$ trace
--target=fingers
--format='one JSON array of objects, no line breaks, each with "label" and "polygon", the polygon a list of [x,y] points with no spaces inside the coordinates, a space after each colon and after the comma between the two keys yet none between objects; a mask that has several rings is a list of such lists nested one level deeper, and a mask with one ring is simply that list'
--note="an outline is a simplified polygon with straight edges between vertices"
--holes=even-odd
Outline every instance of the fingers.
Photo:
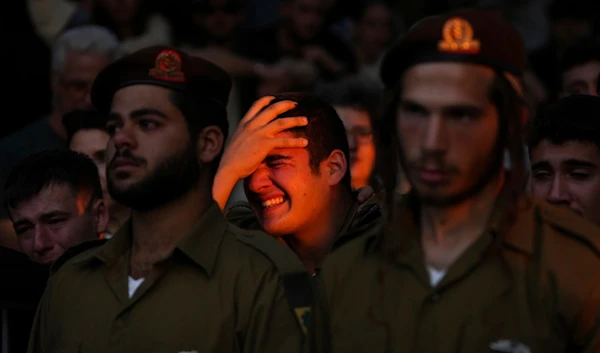
[{"label": "fingers", "polygon": [[259,112],[273,100],[275,98],[272,96],[265,96],[255,101],[251,107],[240,121],[240,123],[244,123],[253,119],[256,115]]},{"label": "fingers", "polygon": [[278,133],[292,128],[304,126],[308,125],[308,119],[305,117],[287,117],[285,118],[280,118],[271,122],[265,126],[265,133],[271,136],[273,136]]},{"label": "fingers", "polygon": [[296,107],[297,103],[292,101],[286,100],[287,101],[282,101],[272,104],[259,113],[252,119],[247,123],[257,128],[263,127],[268,124],[275,119],[281,114],[290,110]]},{"label": "fingers", "polygon": [[309,141],[305,138],[271,138],[273,139],[269,139],[271,145],[271,149],[282,148],[302,148],[307,146]]},{"label": "fingers", "polygon": [[370,186],[366,186],[364,187],[363,187],[358,190],[357,201],[360,203],[362,203],[368,200],[374,193],[374,191],[372,187]]}]

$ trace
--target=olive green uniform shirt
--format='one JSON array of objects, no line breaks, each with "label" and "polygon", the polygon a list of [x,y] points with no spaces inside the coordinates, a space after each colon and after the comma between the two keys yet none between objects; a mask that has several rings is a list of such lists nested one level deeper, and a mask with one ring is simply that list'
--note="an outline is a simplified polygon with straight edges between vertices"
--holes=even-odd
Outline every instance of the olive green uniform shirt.
[{"label": "olive green uniform shirt", "polygon": [[302,346],[303,334],[285,297],[278,272],[272,261],[253,245],[253,237],[268,237],[263,233],[242,231],[228,224],[217,205],[213,204],[189,233],[182,240],[168,259],[156,266],[130,299],[128,293],[128,275],[131,238],[131,225],[128,221],[114,237],[103,245],[80,253],[65,263],[52,277],[38,308],[29,345],[29,352],[62,353],[117,353],[154,352],[167,353],[187,352],[210,353],[241,352],[279,353],[299,352]]},{"label": "olive green uniform shirt", "polygon": [[[323,267],[320,286],[323,296],[317,312],[313,351],[341,353],[358,352],[381,353],[444,353],[449,352],[464,353],[505,352],[509,353],[600,352],[600,228],[568,211],[533,200],[520,202],[515,221],[509,227],[494,221],[482,235],[448,270],[444,278],[435,287],[431,286],[422,251],[417,216],[408,196],[395,209],[392,219],[380,234],[354,240],[328,257]],[[385,247],[381,235],[384,231],[388,235]]]}]

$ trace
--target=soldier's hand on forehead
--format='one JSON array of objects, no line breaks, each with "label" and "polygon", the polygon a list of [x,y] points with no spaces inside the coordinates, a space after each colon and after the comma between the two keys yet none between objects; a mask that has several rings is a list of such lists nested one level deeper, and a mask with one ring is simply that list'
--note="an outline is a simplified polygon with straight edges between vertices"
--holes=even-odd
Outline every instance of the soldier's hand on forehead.
[{"label": "soldier's hand on forehead", "polygon": [[275,97],[268,96],[257,100],[242,119],[237,129],[226,148],[220,164],[219,170],[226,170],[241,179],[251,175],[273,149],[284,148],[301,148],[306,147],[308,143],[307,139],[298,137],[286,137],[276,136],[281,132],[296,127],[305,126],[308,122],[306,117],[290,117],[275,119],[280,115],[294,108],[297,104],[292,101],[282,101],[269,105]]}]

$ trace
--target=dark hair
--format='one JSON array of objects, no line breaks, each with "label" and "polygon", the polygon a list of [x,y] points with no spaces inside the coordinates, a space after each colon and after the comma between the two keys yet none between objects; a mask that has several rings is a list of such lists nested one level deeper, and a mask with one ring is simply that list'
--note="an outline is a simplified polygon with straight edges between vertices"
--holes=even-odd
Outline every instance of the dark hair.
[{"label": "dark hair", "polygon": [[[147,29],[148,21],[155,9],[155,5],[153,1],[143,0],[139,0],[139,7],[133,19],[133,36],[141,36]],[[91,20],[92,23],[105,27],[112,31],[121,40],[125,39],[118,30],[118,25],[112,17],[108,10],[100,2],[95,2],[92,9]]]},{"label": "dark hair", "polygon": [[548,6],[547,10],[548,18],[553,21],[556,21],[564,19],[570,19],[591,20],[593,17],[595,7],[593,2],[596,0],[578,0],[575,5],[574,2],[570,0],[555,0]]},{"label": "dark hair", "polygon": [[600,61],[600,37],[596,36],[586,36],[574,40],[567,46],[559,62],[559,75],[561,75],[560,80],[562,83],[562,74],[573,68],[587,63],[593,61]]},{"label": "dark hair", "polygon": [[572,140],[586,142],[594,143],[600,151],[600,97],[585,95],[573,95],[561,99],[539,111],[535,118],[531,120],[528,126],[527,137],[527,143],[530,151],[538,145],[543,140],[548,139],[552,144],[559,145]]},{"label": "dark hair", "polygon": [[103,195],[97,167],[92,160],[85,155],[68,149],[54,149],[41,151],[26,157],[11,170],[4,185],[5,205],[7,209],[14,208],[23,202],[29,200],[37,195],[45,188],[51,185],[67,184],[76,194],[81,190],[92,190],[92,200],[102,199]]},{"label": "dark hair", "polygon": [[315,94],[321,96],[329,103],[334,106],[350,107],[368,113],[371,120],[372,125],[375,125],[375,119],[380,115],[380,111],[383,94],[383,86],[378,82],[370,79],[359,77],[352,77],[336,82],[322,85],[315,90]]},{"label": "dark hair", "polygon": [[63,117],[62,121],[67,133],[67,145],[70,145],[72,138],[78,131],[85,130],[100,130],[105,131],[106,119],[95,110],[93,108],[88,110],[76,110],[66,113]]},{"label": "dark hair", "polygon": [[[229,131],[229,125],[226,108],[212,100],[195,96],[194,93],[189,93],[177,91],[172,91],[170,97],[173,104],[181,111],[184,116],[188,126],[188,130],[192,141],[196,141],[201,130],[209,126],[217,126],[222,132],[224,136],[224,143],[227,138]],[[223,152],[223,148],[220,154],[211,162],[211,169],[214,174],[218,167]]]},{"label": "dark hair", "polygon": [[[336,149],[341,150],[345,157],[347,162],[349,161],[349,146],[344,125],[334,108],[323,99],[308,93],[283,93],[275,95],[275,99],[271,101],[270,105],[281,101],[290,100],[298,103],[296,107],[278,116],[279,118],[305,116],[308,120],[308,126],[295,128],[289,130],[300,136],[305,137],[309,142],[307,149],[309,153],[309,161],[311,168],[314,173],[318,173],[320,163],[324,160]],[[341,181],[341,185],[351,190],[350,170],[349,165],[346,173]]]}]

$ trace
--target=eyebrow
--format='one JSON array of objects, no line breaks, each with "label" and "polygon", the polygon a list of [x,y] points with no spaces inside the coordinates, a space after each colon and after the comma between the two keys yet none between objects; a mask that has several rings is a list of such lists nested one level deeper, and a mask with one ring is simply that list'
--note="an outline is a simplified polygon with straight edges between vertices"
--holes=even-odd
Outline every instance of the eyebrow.
[{"label": "eyebrow", "polygon": [[[588,168],[597,169],[598,165],[594,164],[594,163],[578,159],[567,159],[569,160],[562,161],[560,165],[573,168],[577,167],[584,168]],[[552,169],[551,164],[547,161],[540,161],[532,165],[532,170],[537,169]]]},{"label": "eyebrow", "polygon": [[[51,211],[41,215],[39,218],[43,220],[48,220],[55,217],[62,217],[69,216],[71,213],[64,211]],[[18,227],[18,226],[26,224],[31,223],[29,220],[25,219],[23,220],[18,220],[13,222],[13,227]]]},{"label": "eyebrow", "polygon": [[271,162],[279,160],[291,160],[292,158],[293,157],[277,154],[274,154],[267,156],[265,159],[266,162]]},{"label": "eyebrow", "polygon": [[[476,105],[470,104],[457,104],[455,105],[444,106],[442,109],[444,115],[452,115],[458,112],[468,112],[474,115],[481,115],[485,109]],[[430,111],[423,105],[415,101],[408,99],[406,99],[400,102],[400,108],[415,108],[428,112]]]},{"label": "eyebrow", "polygon": [[[164,119],[168,119],[167,115],[164,113],[154,108],[141,108],[136,110],[135,110],[129,114],[130,118],[134,119],[149,115],[151,115],[159,117]],[[112,112],[108,114],[107,119],[108,121],[112,121],[117,120],[122,116],[116,112]]]}]

